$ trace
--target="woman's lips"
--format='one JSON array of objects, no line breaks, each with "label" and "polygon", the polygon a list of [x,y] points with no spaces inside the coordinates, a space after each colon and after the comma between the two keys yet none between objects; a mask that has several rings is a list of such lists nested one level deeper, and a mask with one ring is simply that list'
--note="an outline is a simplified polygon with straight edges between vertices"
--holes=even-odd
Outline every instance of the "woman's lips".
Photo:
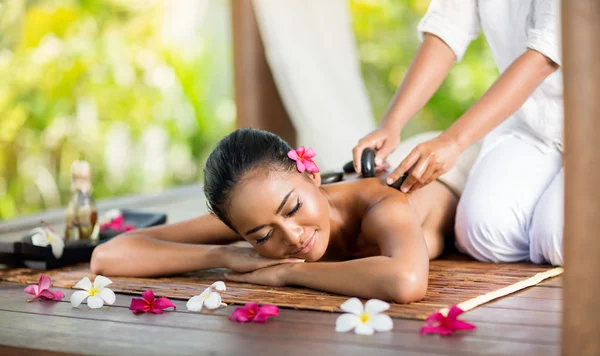
[{"label": "woman's lips", "polygon": [[316,230],[313,234],[301,249],[295,252],[295,254],[305,254],[311,251],[314,246],[316,239]]}]

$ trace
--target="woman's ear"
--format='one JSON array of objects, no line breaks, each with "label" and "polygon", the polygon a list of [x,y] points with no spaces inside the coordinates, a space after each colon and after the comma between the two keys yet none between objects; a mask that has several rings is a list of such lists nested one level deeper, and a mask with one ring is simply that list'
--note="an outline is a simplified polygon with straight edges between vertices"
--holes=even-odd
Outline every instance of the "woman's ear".
[{"label": "woman's ear", "polygon": [[321,174],[317,172],[318,173],[311,173],[309,172],[311,179],[316,183],[317,187],[320,187],[321,185]]}]

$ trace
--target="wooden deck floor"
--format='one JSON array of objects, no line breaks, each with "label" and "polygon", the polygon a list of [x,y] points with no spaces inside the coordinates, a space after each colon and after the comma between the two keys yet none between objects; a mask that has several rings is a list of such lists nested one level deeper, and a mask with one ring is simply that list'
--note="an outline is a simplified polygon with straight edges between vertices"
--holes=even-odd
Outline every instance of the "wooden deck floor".
[{"label": "wooden deck floor", "polygon": [[[23,292],[24,286],[11,283],[0,283],[0,354],[27,354],[44,350],[44,355],[74,354],[174,355],[178,354],[211,355],[341,355],[399,355],[450,354],[559,355],[560,349],[563,289],[560,277],[465,313],[462,319],[473,322],[478,330],[450,337],[420,336],[418,331],[423,322],[395,318],[393,331],[369,336],[359,336],[352,333],[335,333],[334,326],[338,314],[282,309],[280,316],[265,324],[240,324],[227,320],[234,306],[211,313],[187,313],[184,301],[174,301],[178,311],[155,315],[133,315],[128,309],[132,295],[117,294],[116,304],[92,311],[85,305],[73,309],[69,302],[25,302],[29,296]],[[180,221],[205,212],[205,207],[200,187],[184,187],[156,196],[133,197],[99,203],[101,210],[113,207],[138,208],[142,210],[168,212],[170,222]],[[58,227],[62,224],[62,210],[55,210],[36,216],[0,224],[0,240],[16,239],[41,217]],[[63,290],[68,298],[73,291]]]}]

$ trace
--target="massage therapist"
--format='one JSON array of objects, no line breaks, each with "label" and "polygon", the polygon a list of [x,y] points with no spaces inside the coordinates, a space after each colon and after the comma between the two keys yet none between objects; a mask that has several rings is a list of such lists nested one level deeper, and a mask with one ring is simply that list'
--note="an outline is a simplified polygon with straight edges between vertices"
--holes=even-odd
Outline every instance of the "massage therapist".
[{"label": "massage therapist", "polygon": [[360,157],[365,147],[377,150],[376,165],[383,165],[386,158],[399,145],[401,129],[427,102],[445,79],[454,61],[460,61],[470,42],[483,31],[501,75],[481,98],[438,137],[417,146],[388,177],[388,183],[392,183],[408,170],[409,175],[402,185],[402,192],[409,193],[424,186],[452,168],[461,152],[484,137],[482,150],[470,173],[457,210],[455,233],[457,248],[481,261],[494,262],[512,262],[525,260],[562,265],[564,185],[563,160],[563,122],[562,79],[558,19],[559,4],[557,0],[432,0],[426,14],[417,27],[422,42],[378,129],[361,139],[353,150],[355,170],[360,171]]}]

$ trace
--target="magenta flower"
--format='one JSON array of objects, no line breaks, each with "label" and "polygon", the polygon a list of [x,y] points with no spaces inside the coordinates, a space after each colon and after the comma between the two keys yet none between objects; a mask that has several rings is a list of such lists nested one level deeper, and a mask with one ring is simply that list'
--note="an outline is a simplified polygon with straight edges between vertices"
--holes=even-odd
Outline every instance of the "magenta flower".
[{"label": "magenta flower", "polygon": [[244,323],[247,322],[252,322],[263,323],[267,321],[269,316],[278,316],[279,310],[277,306],[272,305],[268,305],[258,306],[258,303],[250,303],[245,305],[245,307],[236,308],[232,313],[229,318],[230,320]]},{"label": "magenta flower", "polygon": [[464,311],[456,305],[453,305],[446,316],[439,312],[437,312],[431,315],[426,319],[427,325],[421,327],[420,332],[422,334],[433,334],[437,333],[443,336],[450,336],[453,332],[463,330],[471,330],[476,328],[475,325],[457,319],[458,315],[462,314]]},{"label": "magenta flower", "polygon": [[133,311],[134,314],[145,313],[149,312],[156,314],[161,314],[163,309],[167,308],[172,307],[176,310],[176,307],[168,298],[162,297],[155,299],[155,295],[151,289],[146,291],[142,295],[143,299],[136,298],[132,298],[132,300],[129,309]]},{"label": "magenta flower", "polygon": [[124,224],[124,219],[122,215],[112,219],[108,222],[100,225],[100,230],[111,229],[116,231],[119,232],[129,231],[134,229],[133,225],[128,225]]},{"label": "magenta flower", "polygon": [[54,300],[59,301],[66,296],[60,291],[50,291],[49,288],[51,285],[51,278],[42,274],[39,279],[38,285],[30,285],[25,288],[24,291],[29,294],[34,295],[34,297],[26,301],[29,302],[39,298],[42,299]]},{"label": "magenta flower", "polygon": [[307,171],[311,173],[318,173],[319,169],[312,159],[316,155],[310,146],[307,150],[304,146],[301,146],[295,150],[290,150],[287,154],[290,159],[296,161],[296,165],[297,169],[300,173]]}]

